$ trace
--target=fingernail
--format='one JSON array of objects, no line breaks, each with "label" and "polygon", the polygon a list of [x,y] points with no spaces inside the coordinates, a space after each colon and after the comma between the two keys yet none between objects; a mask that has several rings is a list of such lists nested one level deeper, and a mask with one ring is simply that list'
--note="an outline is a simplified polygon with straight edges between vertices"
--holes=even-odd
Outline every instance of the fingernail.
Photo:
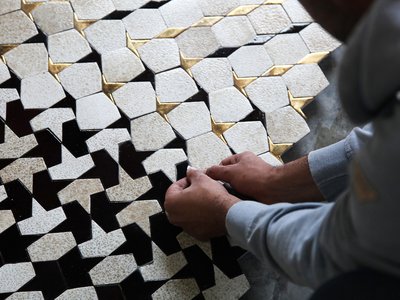
[{"label": "fingernail", "polygon": [[187,168],[187,172],[190,170],[196,171],[197,169],[193,167],[189,166]]}]

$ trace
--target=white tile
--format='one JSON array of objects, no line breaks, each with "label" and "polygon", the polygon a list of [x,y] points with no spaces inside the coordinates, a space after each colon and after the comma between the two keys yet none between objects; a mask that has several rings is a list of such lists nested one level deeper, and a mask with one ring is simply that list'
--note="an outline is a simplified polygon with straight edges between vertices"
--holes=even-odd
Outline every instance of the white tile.
[{"label": "white tile", "polygon": [[44,3],[32,11],[32,15],[36,25],[39,27],[44,34],[49,35],[71,29],[74,27],[73,11],[71,5],[67,0],[63,2],[48,2]]},{"label": "white tile", "polygon": [[205,16],[224,16],[235,8],[240,5],[240,1],[238,0],[198,0],[200,6]]},{"label": "white tile", "polygon": [[127,16],[123,20],[125,26],[127,31],[132,39],[151,39],[155,37],[165,30],[167,27],[158,9],[138,9]]},{"label": "white tile", "polygon": [[[5,121],[6,119],[6,111],[7,103],[10,102],[14,101],[19,99],[19,95],[17,90],[15,89],[0,89],[0,117],[2,117]],[[0,63],[0,67],[1,69],[1,65]]]},{"label": "white tile", "polygon": [[147,176],[141,177],[142,178],[132,179],[120,166],[119,170],[120,174],[119,175],[119,184],[110,188],[106,190],[108,198],[112,202],[130,202],[135,200],[145,193],[149,191],[152,187],[151,183]]},{"label": "white tile", "polygon": [[261,4],[265,2],[265,0],[240,0],[240,5],[252,5]]},{"label": "white tile", "polygon": [[109,284],[116,284],[121,282],[132,273],[137,269],[137,265],[133,255],[131,254],[123,254],[125,255],[108,256],[88,272],[95,286]]},{"label": "white tile", "polygon": [[180,55],[178,45],[174,39],[154,39],[139,48],[138,51],[142,60],[147,66],[151,70],[155,73],[157,73],[180,66]]},{"label": "white tile", "polygon": [[128,118],[132,119],[146,114],[151,113],[156,111],[156,95],[153,87],[150,82],[130,82],[125,85],[114,92],[113,95],[116,104]]},{"label": "white tile", "polygon": [[102,83],[101,72],[97,64],[98,63],[76,63],[65,69],[58,74],[62,85],[67,92],[73,97],[77,99],[102,91]]},{"label": "white tile", "polygon": [[126,240],[126,239],[121,229],[118,229],[107,233],[96,223],[92,220],[92,238],[89,240],[79,245],[79,250],[83,258],[100,257],[105,257],[109,255],[121,246]]},{"label": "white tile", "polygon": [[0,185],[0,202],[5,201],[3,200],[7,199],[8,195],[7,197],[7,193],[5,189],[4,185]]},{"label": "white tile", "polygon": [[5,159],[18,158],[20,157],[38,145],[35,136],[32,134],[20,137],[19,137],[5,124],[4,131],[4,142],[0,144],[0,159]]},{"label": "white tile", "polygon": [[269,150],[268,139],[267,133],[265,128],[260,121],[250,122],[240,122],[236,124],[225,132],[224,136],[228,144],[233,150],[236,153],[241,153],[246,151],[250,151],[257,155],[265,152]]},{"label": "white tile", "polygon": [[273,63],[265,48],[260,45],[255,45],[253,46],[244,46],[240,48],[233,53],[228,57],[233,69],[239,77],[255,77],[260,76],[273,66]]},{"label": "white tile", "polygon": [[30,125],[35,132],[46,129],[50,129],[51,132],[62,142],[62,131],[63,123],[70,121],[75,119],[75,114],[71,108],[51,108],[44,111],[35,117],[30,121]]},{"label": "white tile", "polygon": [[20,79],[41,73],[48,71],[48,55],[47,50],[44,44],[38,43],[33,43],[31,44],[22,44],[6,53],[4,56],[6,60],[8,66]]},{"label": "white tile", "polygon": [[59,102],[61,100],[65,98],[65,94],[63,89],[59,82],[48,72],[44,72],[33,76],[22,79],[21,84],[21,101],[25,109],[30,109],[37,108],[39,109],[48,108]]},{"label": "white tile", "polygon": [[340,46],[340,42],[333,37],[323,29],[320,25],[316,23],[312,23],[301,31],[300,30],[300,34],[303,39],[311,52],[317,52],[332,51],[336,49],[336,48]]},{"label": "white tile", "polygon": [[32,199],[32,217],[23,220],[17,223],[20,231],[22,235],[33,235],[46,234],[67,219],[63,211],[62,207],[60,207],[47,211],[34,199]]},{"label": "white tile", "polygon": [[41,291],[31,291],[29,292],[20,292],[14,293],[7,298],[5,299],[8,300],[45,300]]},{"label": "white tile", "polygon": [[237,88],[233,87],[229,87],[227,88],[221,89],[213,92],[209,94],[209,100],[211,116],[212,116],[215,122],[238,122],[244,118],[253,111],[253,109],[249,101]]},{"label": "white tile", "polygon": [[62,146],[62,163],[59,164],[48,169],[52,180],[61,180],[76,179],[94,167],[94,163],[90,155],[88,154],[77,158],[72,155],[65,146]]},{"label": "white tile", "polygon": [[184,70],[180,68],[175,69],[171,70],[160,73],[155,76],[156,91],[157,95],[160,99],[160,102],[183,102],[197,93],[198,89],[194,81]]},{"label": "white tile", "polygon": [[151,1],[149,0],[112,0],[115,6],[116,10],[121,11],[132,11],[137,9]]},{"label": "white tile", "polygon": [[157,200],[144,200],[142,201],[135,201],[118,213],[116,217],[120,226],[124,227],[131,224],[136,223],[147,235],[151,237],[150,222],[150,217],[163,211]]},{"label": "white tile", "polygon": [[152,295],[152,300],[164,300],[185,299],[192,299],[200,293],[200,291],[194,279],[171,279],[163,285],[156,291]]},{"label": "white tile", "polygon": [[212,287],[202,292],[204,297],[206,300],[213,299],[238,299],[242,297],[247,291],[250,287],[249,283],[246,278],[243,274],[231,279],[224,274],[222,272],[218,267],[214,266],[215,286]]},{"label": "white tile", "polygon": [[203,58],[217,51],[221,47],[214,33],[211,29],[211,27],[192,27],[180,34],[176,39],[180,50],[185,57],[192,58]]},{"label": "white tile", "polygon": [[6,65],[1,61],[0,62],[0,84],[6,81],[11,78],[11,76],[9,71]]},{"label": "white tile", "polygon": [[87,39],[92,46],[100,54],[126,47],[126,34],[124,25],[121,20],[100,20],[95,23],[84,30]]},{"label": "white tile", "polygon": [[62,205],[73,201],[77,201],[90,215],[90,203],[91,199],[90,196],[97,193],[104,191],[103,186],[100,179],[79,179],[74,181],[63,189],[57,193],[57,195]]},{"label": "white tile", "polygon": [[173,128],[186,140],[191,138],[211,131],[211,122],[210,113],[207,107],[204,102],[188,102],[180,105],[167,114],[168,119]]},{"label": "white tile", "polygon": [[293,23],[310,23],[314,20],[312,18],[298,0],[285,0],[282,5]]},{"label": "white tile", "polygon": [[0,15],[15,11],[20,9],[21,7],[21,2],[16,0],[3,0],[1,5],[0,8]]},{"label": "white tile", "polygon": [[212,26],[212,30],[213,30],[218,40],[223,47],[232,48],[239,47],[252,41],[256,37],[256,33],[253,28],[249,20],[246,16],[233,16],[231,17],[227,17],[222,20],[216,24]]},{"label": "white tile", "polygon": [[267,163],[273,166],[279,166],[283,165],[283,163],[273,155],[269,152],[265,153],[258,156]]},{"label": "white tile", "polygon": [[175,139],[176,136],[171,127],[158,113],[151,113],[153,114],[146,115],[133,120],[131,123],[131,131],[132,141],[137,151],[154,151],[158,150],[162,148],[170,142]]},{"label": "white tile", "polygon": [[48,44],[49,54],[51,58],[54,63],[74,63],[88,55],[92,52],[88,42],[82,36],[76,29],[72,29],[66,31],[50,35],[48,38]]},{"label": "white tile", "polygon": [[56,300],[66,300],[77,299],[92,300],[96,300],[98,299],[96,291],[94,287],[93,286],[89,286],[87,287],[82,287],[71,289],[64,291],[61,295],[56,298]]},{"label": "white tile", "polygon": [[308,64],[304,65],[296,65],[286,73],[283,76],[283,78],[290,91],[294,97],[312,97],[318,94],[329,85],[329,83],[324,74],[320,68],[317,64]]},{"label": "white tile", "polygon": [[35,272],[32,263],[28,262],[22,262],[24,263],[8,264],[3,265],[0,269],[0,282],[2,283],[0,286],[0,293],[8,293],[17,291],[20,288],[35,277]]},{"label": "white tile", "polygon": [[99,93],[94,95],[88,96],[77,100],[76,105],[76,113],[77,121],[78,125],[81,130],[96,130],[103,129],[120,119],[121,116],[116,107],[107,96],[103,93]]},{"label": "white tile", "polygon": [[220,89],[228,87],[233,86],[233,76],[231,66],[227,58],[206,58],[192,67],[191,69],[193,76],[196,81],[205,91],[209,93]]},{"label": "white tile", "polygon": [[116,129],[105,129],[101,131],[87,140],[86,139],[86,143],[90,152],[93,152],[105,149],[116,162],[120,161],[119,160],[119,144],[124,143],[122,142],[130,141],[131,137],[127,129],[125,128],[118,128]]},{"label": "white tile", "polygon": [[249,97],[251,102],[258,107],[261,111],[266,113],[271,112],[279,108],[289,105],[289,100],[287,88],[284,82],[281,77],[261,77],[256,80],[246,87],[246,92]]},{"label": "white tile", "polygon": [[29,255],[32,262],[37,262],[50,261],[57,260],[63,256],[73,248],[77,245],[74,237],[71,232],[61,232],[59,233],[50,233],[45,235],[30,245],[27,249]]},{"label": "white tile", "polygon": [[15,221],[14,216],[11,210],[0,210],[0,234],[6,230],[10,227],[15,224]]},{"label": "white tile", "polygon": [[20,10],[3,15],[0,16],[0,28],[3,28],[0,32],[0,44],[20,44],[34,36],[38,33],[36,27],[29,17],[25,13]]},{"label": "white tile", "polygon": [[310,132],[309,128],[306,122],[292,107],[288,106],[280,109],[274,112],[266,114],[266,123],[267,131],[273,143],[296,143],[302,138]]},{"label": "white tile", "polygon": [[142,163],[147,173],[148,174],[152,174],[161,171],[174,183],[177,179],[177,174],[176,165],[187,160],[187,157],[185,153],[182,149],[161,149],[145,159]]},{"label": "white tile", "polygon": [[299,34],[295,33],[290,34],[285,34],[277,35],[270,40],[264,45],[268,53],[272,59],[275,65],[284,65],[295,64],[299,62],[304,57],[309,54],[309,50],[302,39]]},{"label": "white tile", "polygon": [[179,243],[181,248],[184,249],[191,247],[191,246],[196,245],[211,259],[212,259],[212,253],[211,244],[209,241],[205,242],[202,242],[194,238],[187,233],[183,231],[181,233],[176,236],[176,238]]},{"label": "white tile", "polygon": [[46,170],[46,166],[42,158],[20,158],[16,160],[2,169],[0,172],[0,177],[4,184],[15,180],[19,179],[24,186],[30,191],[32,192],[33,186],[33,180],[32,175],[36,173],[41,171]]},{"label": "white tile", "polygon": [[187,262],[182,252],[175,253],[168,256],[164,254],[160,248],[154,243],[152,243],[153,253],[153,262],[144,266],[140,267],[140,271],[145,282],[146,281],[150,281],[167,280],[171,278],[187,264]]},{"label": "white tile", "polygon": [[187,151],[189,162],[191,166],[199,169],[207,169],[213,165],[217,165],[224,159],[228,157],[232,154],[226,144],[213,133],[211,132],[191,139],[187,141]]},{"label": "white tile", "polygon": [[74,10],[77,15],[79,19],[90,20],[95,20],[100,19],[111,13],[115,10],[114,4],[113,4],[112,0],[70,0]]},{"label": "white tile", "polygon": [[250,13],[248,16],[257,34],[276,34],[286,29],[291,25],[291,21],[285,11],[281,5],[262,5]]},{"label": "white tile", "polygon": [[188,27],[195,23],[203,17],[203,14],[196,0],[172,0],[160,7],[159,9],[168,27]]},{"label": "white tile", "polygon": [[143,73],[145,69],[141,61],[132,51],[127,48],[123,48],[108,52],[102,55],[102,67],[103,73],[107,81],[112,82],[126,82],[130,81],[138,76]]}]

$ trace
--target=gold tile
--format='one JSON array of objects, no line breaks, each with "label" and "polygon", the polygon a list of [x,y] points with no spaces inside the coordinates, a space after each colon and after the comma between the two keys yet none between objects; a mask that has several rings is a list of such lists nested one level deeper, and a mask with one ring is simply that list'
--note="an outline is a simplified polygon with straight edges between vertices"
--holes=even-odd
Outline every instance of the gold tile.
[{"label": "gold tile", "polygon": [[116,91],[118,89],[122,87],[125,83],[112,82],[108,82],[105,78],[103,74],[102,77],[102,89],[104,93],[108,96],[113,103],[115,103],[114,97],[113,97],[112,93]]},{"label": "gold tile", "polygon": [[[17,44],[2,44],[4,45],[0,45],[0,56],[2,56],[8,52],[9,51],[17,47],[19,45]],[[5,61],[4,57],[3,60]]]},{"label": "gold tile", "polygon": [[266,77],[269,76],[281,76],[291,69],[294,66],[292,65],[277,65],[279,66],[274,66],[272,67],[263,74],[262,76]]},{"label": "gold tile", "polygon": [[306,119],[306,115],[304,113],[302,109],[312,102],[314,99],[314,97],[299,97],[297,98],[293,97],[293,96],[289,90],[288,92],[289,96],[290,104],[304,119]]},{"label": "gold tile", "polygon": [[326,57],[330,52],[317,52],[315,53],[311,53],[306,56],[297,63],[299,64],[309,64],[318,63]]},{"label": "gold tile", "polygon": [[235,8],[226,15],[228,16],[241,16],[249,14],[252,11],[258,7],[260,6],[258,5],[243,5],[245,6],[240,6],[236,8]]},{"label": "gold tile", "polygon": [[293,147],[293,145],[292,143],[274,144],[270,138],[271,137],[268,137],[268,141],[269,145],[270,153],[276,157],[276,158],[282,162],[283,162],[281,156],[291,148]]},{"label": "gold tile", "polygon": [[191,71],[191,69],[195,64],[199,63],[202,59],[203,58],[189,58],[185,57],[180,51],[180,60],[182,68],[192,77],[193,77],[193,75]]},{"label": "gold tile", "polygon": [[160,102],[158,96],[157,99],[156,110],[168,123],[169,121],[167,114],[181,104],[182,103],[162,103]]},{"label": "gold tile", "polygon": [[217,16],[215,17],[204,17],[199,21],[191,26],[194,27],[207,27],[212,26],[219,22],[219,21],[223,19],[223,17],[221,16]]},{"label": "gold tile", "polygon": [[95,20],[82,20],[78,19],[77,15],[75,13],[74,15],[74,26],[77,31],[80,32],[82,36],[85,36],[84,30],[97,21]]},{"label": "gold tile", "polygon": [[21,0],[21,9],[29,18],[33,20],[33,18],[31,12],[38,7],[44,3],[46,2],[44,1],[40,2],[36,2],[30,3],[26,2],[26,0]]},{"label": "gold tile", "polygon": [[178,36],[180,34],[188,28],[184,28],[178,27],[180,28],[168,28],[158,35],[156,38],[174,38]]},{"label": "gold tile", "polygon": [[223,135],[225,131],[226,131],[236,124],[237,123],[227,123],[229,122],[221,123],[216,123],[212,117],[211,118],[212,132],[226,144],[227,144],[227,142],[224,137]]},{"label": "gold tile", "polygon": [[238,77],[236,73],[234,72],[233,71],[234,86],[243,94],[247,97],[247,94],[245,90],[246,87],[257,79],[257,77],[248,77],[242,78]]},{"label": "gold tile", "polygon": [[138,57],[140,57],[140,55],[138,51],[139,48],[151,40],[145,39],[141,40],[137,40],[131,39],[131,38],[128,33],[126,34],[127,48],[128,48]]},{"label": "gold tile", "polygon": [[72,65],[71,63],[53,63],[53,62],[49,56],[48,63],[48,70],[59,82],[60,80],[58,76],[59,73],[68,67]]}]

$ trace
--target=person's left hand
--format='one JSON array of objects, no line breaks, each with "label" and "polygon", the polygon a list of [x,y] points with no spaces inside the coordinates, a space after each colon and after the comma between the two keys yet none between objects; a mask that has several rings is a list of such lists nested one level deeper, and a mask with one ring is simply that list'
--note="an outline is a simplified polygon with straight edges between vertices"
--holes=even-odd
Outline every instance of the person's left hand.
[{"label": "person's left hand", "polygon": [[164,206],[168,218],[171,223],[182,228],[185,231],[197,239],[203,241],[226,234],[225,220],[228,209],[240,200],[229,194],[225,188],[218,182],[210,178],[199,170],[189,168],[186,177],[171,185],[166,194]]}]

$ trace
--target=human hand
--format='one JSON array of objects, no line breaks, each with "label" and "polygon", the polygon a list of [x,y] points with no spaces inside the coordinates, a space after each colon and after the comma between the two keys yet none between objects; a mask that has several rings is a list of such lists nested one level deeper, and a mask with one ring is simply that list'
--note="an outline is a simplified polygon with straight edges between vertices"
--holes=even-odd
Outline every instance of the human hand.
[{"label": "human hand", "polygon": [[218,182],[210,178],[202,172],[192,168],[188,168],[187,177],[180,180],[173,184],[166,192],[164,207],[168,218],[171,223],[182,228],[185,231],[197,239],[203,241],[226,234],[225,220],[228,209],[240,200],[229,194],[225,188]]}]

